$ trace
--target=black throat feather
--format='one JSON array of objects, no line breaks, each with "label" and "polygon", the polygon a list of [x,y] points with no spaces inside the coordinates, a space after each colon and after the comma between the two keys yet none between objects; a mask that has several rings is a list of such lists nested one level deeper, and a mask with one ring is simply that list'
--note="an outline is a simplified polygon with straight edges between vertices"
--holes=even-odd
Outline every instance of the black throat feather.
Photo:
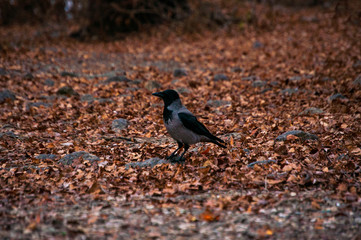
[{"label": "black throat feather", "polygon": [[173,111],[169,110],[165,105],[163,113],[163,118],[165,123],[169,123],[167,122],[172,119],[172,112]]}]

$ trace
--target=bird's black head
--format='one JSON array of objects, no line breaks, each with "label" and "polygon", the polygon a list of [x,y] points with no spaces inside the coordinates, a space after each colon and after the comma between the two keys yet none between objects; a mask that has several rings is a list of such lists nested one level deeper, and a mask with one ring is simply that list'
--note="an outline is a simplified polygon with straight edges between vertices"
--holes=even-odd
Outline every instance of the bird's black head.
[{"label": "bird's black head", "polygon": [[162,98],[165,104],[165,106],[169,106],[171,104],[175,101],[179,99],[180,99],[178,94],[175,90],[171,90],[170,89],[160,92],[153,93],[152,95]]}]

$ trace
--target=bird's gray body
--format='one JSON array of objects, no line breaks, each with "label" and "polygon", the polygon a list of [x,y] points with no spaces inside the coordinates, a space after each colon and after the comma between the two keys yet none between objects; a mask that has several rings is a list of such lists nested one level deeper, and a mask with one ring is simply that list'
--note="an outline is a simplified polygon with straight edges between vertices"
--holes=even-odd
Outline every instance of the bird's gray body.
[{"label": "bird's gray body", "polygon": [[178,142],[179,142],[190,145],[193,144],[200,142],[205,142],[209,141],[209,138],[205,136],[201,135],[198,134],[190,130],[184,126],[178,114],[180,113],[193,114],[184,106],[183,106],[180,100],[176,100],[166,108],[170,111],[171,111],[171,117],[168,121],[164,120],[164,123],[166,128],[168,132],[171,136],[173,138]]},{"label": "bird's gray body", "polygon": [[226,147],[223,140],[217,137],[210,133],[208,129],[201,123],[197,119],[186,107],[182,105],[181,101],[177,92],[169,89],[162,92],[153,93],[153,95],[162,98],[164,102],[163,118],[165,126],[168,132],[178,143],[178,148],[166,159],[172,159],[183,146],[184,150],[179,159],[181,161],[184,155],[191,145],[200,142],[211,142],[223,148],[227,148]]}]

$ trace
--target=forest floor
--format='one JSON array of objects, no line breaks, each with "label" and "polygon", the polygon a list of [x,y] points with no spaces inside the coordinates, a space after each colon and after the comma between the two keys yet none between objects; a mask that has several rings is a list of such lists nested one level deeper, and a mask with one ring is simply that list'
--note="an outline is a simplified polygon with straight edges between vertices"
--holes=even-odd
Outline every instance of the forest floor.
[{"label": "forest floor", "polygon": [[[0,235],[0,239],[104,239],[354,239],[361,239],[361,30],[348,18],[316,7],[302,9],[278,8],[276,17],[269,19],[259,13],[258,26],[242,25],[230,32],[223,30],[183,36],[161,29],[150,34],[131,34],[121,40],[105,42],[80,42],[63,36],[51,27],[43,28],[20,26],[2,29],[0,33]],[[167,134],[162,121],[162,102],[150,93],[167,89],[177,89],[184,103],[213,133],[227,142],[227,150],[211,144],[198,144],[191,147],[184,164],[171,163],[163,159],[177,147]]]}]

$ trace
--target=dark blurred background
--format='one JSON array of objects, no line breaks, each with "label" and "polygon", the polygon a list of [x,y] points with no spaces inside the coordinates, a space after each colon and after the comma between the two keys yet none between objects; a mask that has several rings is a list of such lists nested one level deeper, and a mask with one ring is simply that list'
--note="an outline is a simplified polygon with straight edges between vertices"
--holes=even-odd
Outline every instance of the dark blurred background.
[{"label": "dark blurred background", "polygon": [[359,21],[361,14],[361,0],[260,0],[256,1],[234,0],[134,0],[25,0],[0,0],[0,26],[7,26],[15,24],[23,24],[76,23],[79,27],[69,34],[75,37],[83,37],[95,35],[112,35],[116,33],[124,32],[137,31],[145,29],[150,25],[165,24],[172,22],[182,22],[182,29],[188,31],[199,31],[199,28],[212,28],[220,26],[224,27],[234,23],[237,24],[244,22],[248,23],[257,21],[257,16],[250,6],[253,4],[264,4],[271,8],[281,5],[294,8],[300,8],[317,6],[325,8],[332,8],[338,14],[348,13],[353,20]]}]

